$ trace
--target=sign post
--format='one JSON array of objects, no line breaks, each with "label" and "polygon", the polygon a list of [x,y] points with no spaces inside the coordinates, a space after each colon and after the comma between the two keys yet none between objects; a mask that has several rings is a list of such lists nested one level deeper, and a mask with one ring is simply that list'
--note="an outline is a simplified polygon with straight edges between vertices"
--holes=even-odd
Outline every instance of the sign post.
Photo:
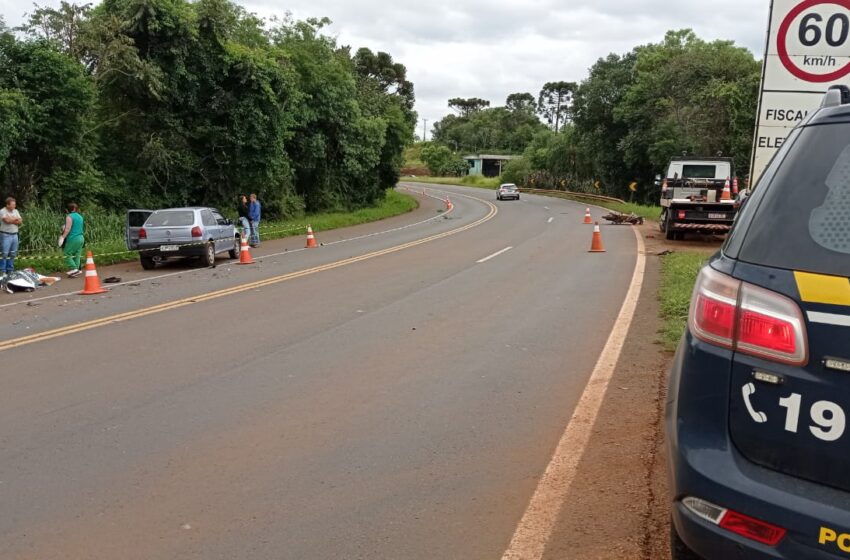
[{"label": "sign post", "polygon": [[850,85],[850,0],[773,0],[771,4],[766,51],[764,59],[749,185],[755,185],[772,157],[786,139],[792,128],[818,107],[829,86],[836,84]]}]

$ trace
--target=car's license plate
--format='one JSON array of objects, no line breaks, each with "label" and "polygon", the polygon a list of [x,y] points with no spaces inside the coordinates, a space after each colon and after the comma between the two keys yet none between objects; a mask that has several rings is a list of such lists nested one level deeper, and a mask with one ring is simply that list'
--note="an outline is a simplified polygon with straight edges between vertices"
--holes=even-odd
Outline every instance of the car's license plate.
[{"label": "car's license plate", "polygon": [[726,219],[727,215],[724,213],[709,213],[708,216],[709,219]]},{"label": "car's license plate", "polygon": [[163,252],[175,252],[179,250],[179,247],[176,245],[164,245],[160,246],[160,251]]}]

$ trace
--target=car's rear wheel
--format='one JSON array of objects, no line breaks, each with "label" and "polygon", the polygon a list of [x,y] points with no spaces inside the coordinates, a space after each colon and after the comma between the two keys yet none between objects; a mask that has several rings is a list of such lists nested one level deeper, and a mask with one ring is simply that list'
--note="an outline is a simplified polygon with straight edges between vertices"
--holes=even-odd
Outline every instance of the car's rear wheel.
[{"label": "car's rear wheel", "polygon": [[215,265],[215,247],[213,242],[208,242],[205,247],[204,254],[202,258],[202,262],[207,266],[211,267]]},{"label": "car's rear wheel", "polygon": [[140,255],[140,261],[141,265],[144,270],[152,270],[156,267],[156,263],[152,257],[148,256]]},{"label": "car's rear wheel", "polygon": [[229,257],[232,259],[239,259],[241,250],[241,239],[237,237],[234,241],[234,248],[229,251]]},{"label": "car's rear wheel", "polygon": [[687,547],[678,534],[672,521],[670,522],[671,554],[672,560],[703,560],[703,559]]}]

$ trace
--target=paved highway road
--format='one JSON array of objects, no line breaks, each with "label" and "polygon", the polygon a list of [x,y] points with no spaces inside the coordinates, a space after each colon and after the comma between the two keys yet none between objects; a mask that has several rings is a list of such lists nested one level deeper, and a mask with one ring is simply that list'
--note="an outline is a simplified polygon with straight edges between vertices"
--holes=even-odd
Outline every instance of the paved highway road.
[{"label": "paved highway road", "polygon": [[[59,295],[73,280],[36,295],[33,304],[0,306],[0,559],[499,559],[505,550],[581,394],[621,307],[636,261],[635,237],[629,228],[603,227],[606,254],[588,254],[592,228],[581,224],[584,207],[561,200],[526,196],[519,202],[496,202],[491,191],[411,185],[423,204],[418,212],[386,222],[318,235],[325,247],[299,252],[303,239],[264,244],[261,263],[243,268],[221,262],[216,269],[167,268],[153,274],[137,273],[107,296],[88,299]],[[437,213],[438,202],[421,194],[423,188],[434,197],[450,192],[456,209],[446,216]]]}]

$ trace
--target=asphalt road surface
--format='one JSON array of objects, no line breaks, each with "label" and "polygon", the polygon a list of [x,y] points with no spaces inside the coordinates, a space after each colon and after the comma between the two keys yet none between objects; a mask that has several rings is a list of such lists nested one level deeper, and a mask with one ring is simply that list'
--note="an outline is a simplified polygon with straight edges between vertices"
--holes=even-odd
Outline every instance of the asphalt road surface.
[{"label": "asphalt road surface", "polygon": [[[0,296],[0,559],[499,559],[505,551],[601,352],[626,293],[636,261],[636,239],[628,227],[602,227],[607,253],[588,254],[592,228],[581,224],[585,206],[555,199],[524,195],[521,201],[496,202],[491,191],[415,184],[412,192],[423,201],[419,211],[391,220],[317,235],[324,246],[304,251],[302,238],[263,244],[256,265],[241,267],[222,259],[214,270],[178,264],[143,273],[137,263],[100,271],[101,277],[119,272],[126,282],[102,297],[70,296],[83,280],[71,280],[30,295]],[[446,215],[439,200],[448,192],[456,208]]]}]

